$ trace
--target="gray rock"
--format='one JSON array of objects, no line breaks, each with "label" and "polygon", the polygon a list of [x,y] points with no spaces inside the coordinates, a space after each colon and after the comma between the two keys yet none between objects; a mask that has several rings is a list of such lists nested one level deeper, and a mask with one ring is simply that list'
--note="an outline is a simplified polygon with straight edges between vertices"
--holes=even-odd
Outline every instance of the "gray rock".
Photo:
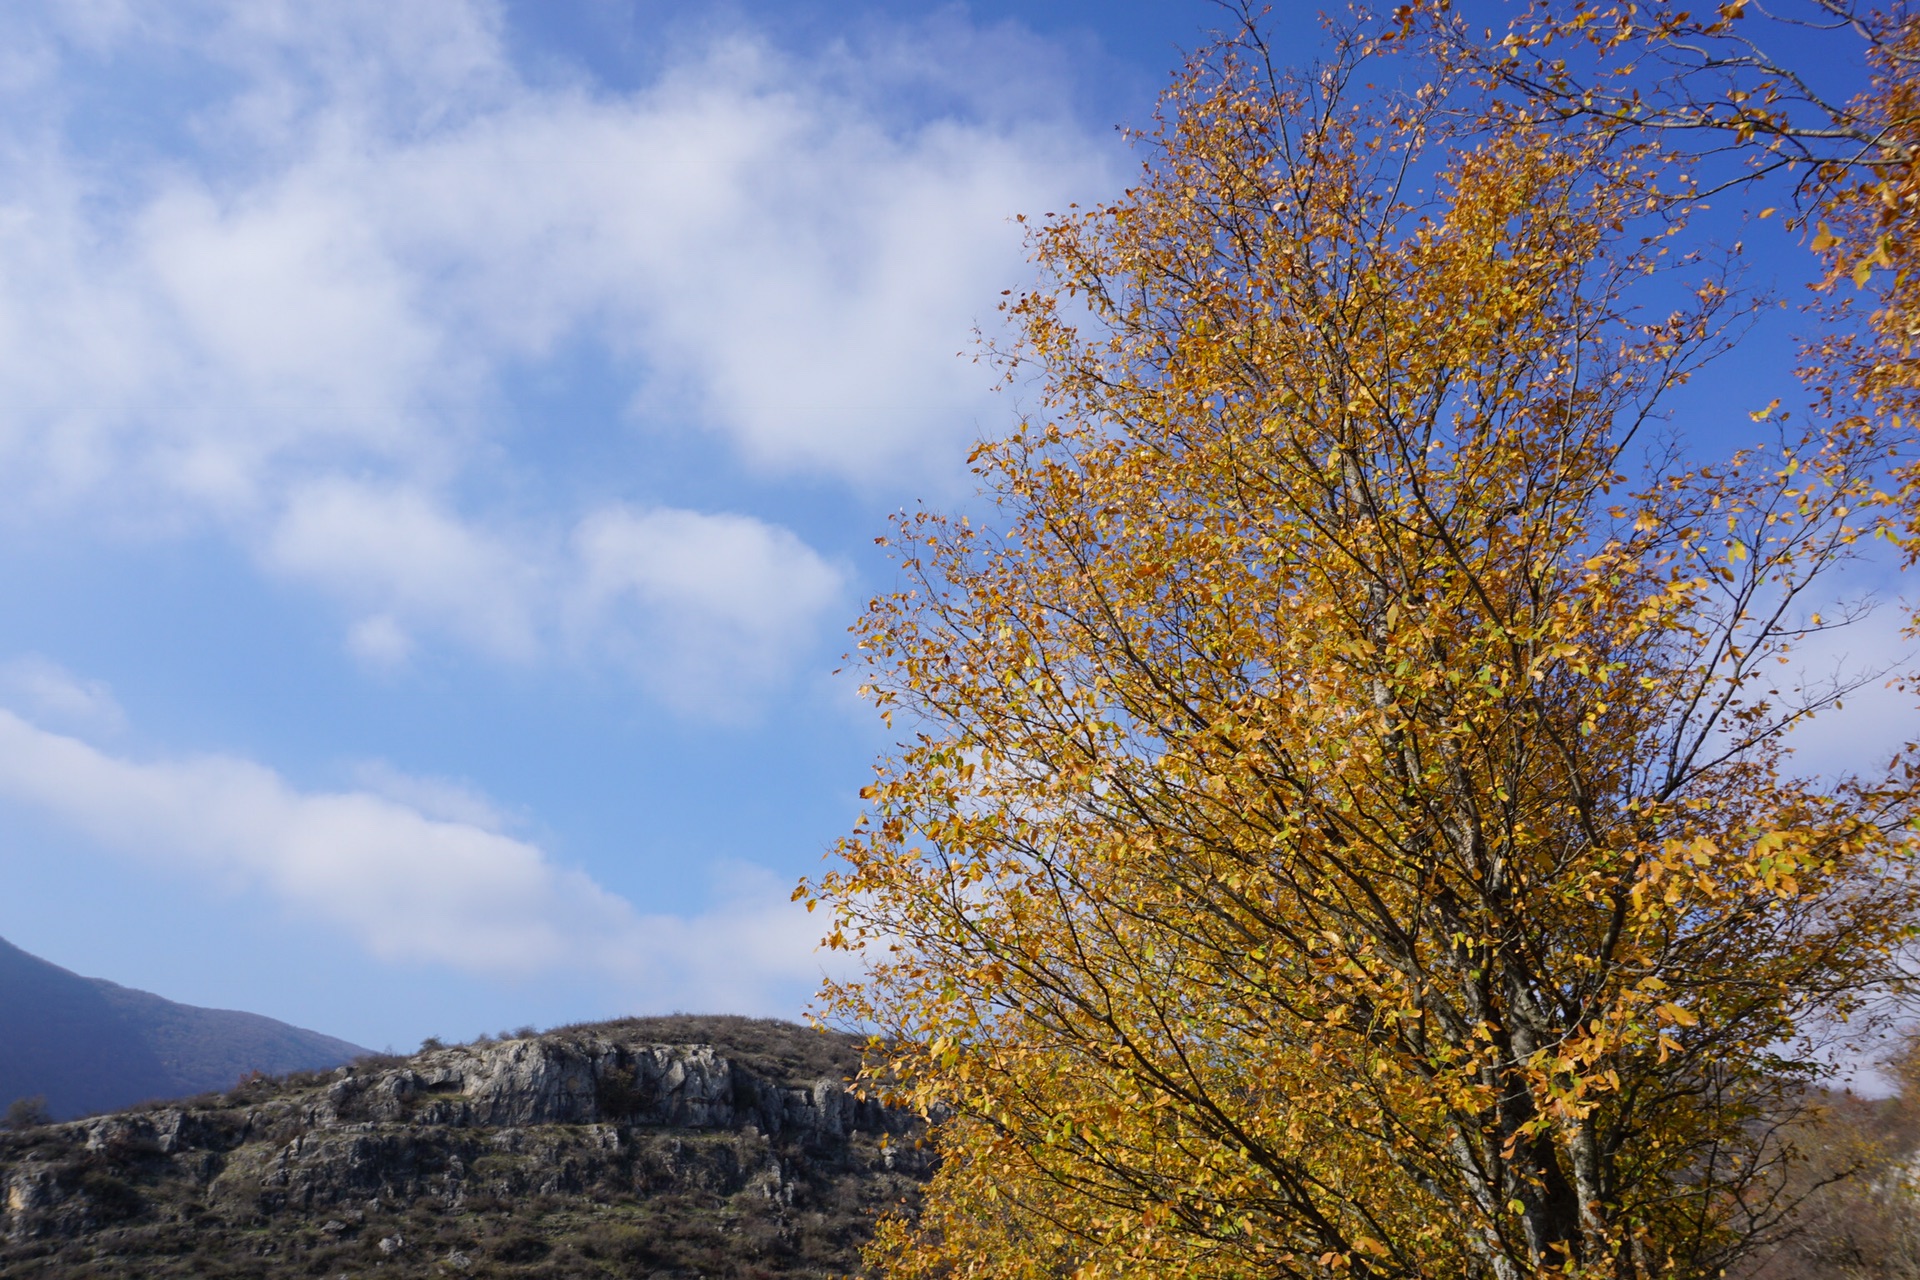
[{"label": "gray rock", "polygon": [[[768,1069],[807,1056],[736,1058],[710,1043],[652,1043],[633,1033],[644,1025],[612,1024],[543,1036],[431,1049],[406,1060],[369,1060],[281,1090],[48,1126],[31,1140],[0,1137],[0,1237],[13,1242],[75,1238],[136,1216],[161,1234],[200,1215],[236,1225],[305,1218],[336,1242],[393,1207],[515,1204],[536,1197],[588,1197],[599,1205],[671,1192],[765,1216],[782,1233],[800,1216],[851,1203],[837,1187],[884,1184],[873,1205],[907,1194],[931,1169],[931,1154],[909,1139],[923,1131],[919,1119],[858,1096],[837,1078],[808,1079]],[[373,1246],[386,1258],[408,1249],[406,1238],[386,1224]],[[458,1271],[480,1265],[457,1253],[411,1264]],[[143,1208],[155,1196],[166,1197],[164,1214]]]}]

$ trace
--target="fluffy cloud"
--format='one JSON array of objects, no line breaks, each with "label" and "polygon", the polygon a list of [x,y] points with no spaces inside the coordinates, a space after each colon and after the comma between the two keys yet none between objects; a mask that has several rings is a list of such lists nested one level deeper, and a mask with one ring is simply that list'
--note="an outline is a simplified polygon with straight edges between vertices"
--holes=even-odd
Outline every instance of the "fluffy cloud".
[{"label": "fluffy cloud", "polygon": [[[712,515],[669,509],[641,511],[622,508],[597,512],[582,523],[573,539],[581,574],[574,609],[588,620],[587,634],[622,636],[624,645],[633,646],[669,701],[695,693],[707,700],[731,681],[762,682],[780,674],[795,635],[811,633],[820,614],[840,596],[843,576],[790,532],[740,515]],[[628,614],[624,625],[607,623]]]},{"label": "fluffy cloud", "polygon": [[405,623],[425,623],[498,657],[525,659],[538,649],[534,617],[542,572],[530,548],[467,523],[416,489],[326,479],[294,490],[264,549],[267,562],[281,573],[309,580],[338,596],[365,615],[350,637],[355,651],[378,662],[403,659],[410,646]]},{"label": "fluffy cloud", "polygon": [[526,977],[546,972],[578,972],[648,993],[652,1001],[791,1011],[797,993],[819,974],[809,923],[764,870],[732,867],[713,910],[693,917],[641,913],[581,873],[556,865],[538,846],[505,833],[497,808],[456,783],[409,778],[381,764],[365,769],[366,790],[307,793],[256,762],[219,754],[144,762],[115,756],[75,737],[48,731],[11,712],[0,711],[0,795],[40,810],[109,850],[218,882],[235,892],[263,894],[292,912],[331,924],[383,959],[432,963],[479,974]]},{"label": "fluffy cloud", "polygon": [[275,572],[313,582],[360,614],[347,639],[354,653],[378,667],[407,661],[420,631],[451,637],[499,658],[522,661],[559,647],[629,664],[668,700],[689,710],[737,711],[745,697],[783,674],[796,651],[815,633],[821,615],[841,598],[845,575],[790,531],[745,515],[664,508],[603,507],[587,514],[567,537],[524,529],[509,537],[466,521],[416,490],[327,479],[294,492],[263,553]]},{"label": "fluffy cloud", "polygon": [[93,1],[18,5],[0,18],[0,95],[11,121],[0,150],[0,465],[15,521],[66,511],[95,529],[214,528],[238,540],[267,571],[318,588],[348,607],[348,647],[374,666],[405,662],[429,636],[516,661],[556,651],[552,635],[597,619],[620,629],[583,646],[654,655],[656,688],[768,671],[809,640],[804,624],[837,577],[791,535],[740,517],[493,504],[477,494],[585,492],[547,435],[635,430],[633,422],[525,423],[509,388],[583,348],[596,352],[643,427],[716,432],[744,468],[866,484],[954,475],[958,440],[994,411],[981,370],[955,357],[1025,266],[1014,215],[1107,187],[1111,153],[1033,89],[1037,44],[1004,30],[991,39],[958,19],[800,60],[742,35],[678,49],[643,88],[623,93],[515,65],[495,6],[472,0],[405,5],[204,0],[160,7]]}]

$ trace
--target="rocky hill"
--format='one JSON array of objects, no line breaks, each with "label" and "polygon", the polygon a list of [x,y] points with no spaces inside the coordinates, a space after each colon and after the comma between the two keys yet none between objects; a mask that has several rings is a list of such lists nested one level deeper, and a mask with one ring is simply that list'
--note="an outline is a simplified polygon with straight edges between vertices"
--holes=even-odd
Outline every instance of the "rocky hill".
[{"label": "rocky hill", "polygon": [[915,1118],[853,1095],[845,1084],[859,1066],[858,1040],[767,1020],[674,1017],[582,1026],[537,1036],[427,1049],[409,1058],[369,1058],[336,1070],[253,1081],[229,1093],[0,1135],[0,1277],[463,1276],[766,1278],[833,1275],[858,1270],[857,1248],[877,1214],[913,1195],[930,1168]]},{"label": "rocky hill", "polygon": [[146,1099],[173,1097],[229,1086],[253,1070],[272,1074],[334,1066],[368,1052],[350,1043],[251,1013],[194,1007],[100,979],[86,978],[38,958],[0,939],[0,1110],[19,1099],[39,1096],[54,1117],[63,1118],[127,1106]]}]

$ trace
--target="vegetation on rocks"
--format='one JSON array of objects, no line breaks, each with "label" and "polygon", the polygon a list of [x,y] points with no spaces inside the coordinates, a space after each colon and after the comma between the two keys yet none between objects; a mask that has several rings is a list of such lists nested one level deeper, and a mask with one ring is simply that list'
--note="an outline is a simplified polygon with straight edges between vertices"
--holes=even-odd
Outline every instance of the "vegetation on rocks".
[{"label": "vegetation on rocks", "polygon": [[338,1070],[250,1080],[229,1092],[0,1136],[0,1276],[56,1279],[130,1276],[689,1276],[762,1278],[834,1275],[853,1270],[873,1219],[913,1195],[928,1167],[914,1119],[849,1093],[844,1083],[861,1065],[857,1039],[764,1020],[683,1017],[622,1021],[360,1061]]}]

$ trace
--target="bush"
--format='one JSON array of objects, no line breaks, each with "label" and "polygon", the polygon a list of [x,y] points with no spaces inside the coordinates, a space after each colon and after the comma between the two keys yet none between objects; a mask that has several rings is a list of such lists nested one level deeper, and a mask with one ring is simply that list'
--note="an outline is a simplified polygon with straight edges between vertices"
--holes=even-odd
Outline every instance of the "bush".
[{"label": "bush", "polygon": [[609,1070],[597,1080],[595,1085],[596,1103],[600,1119],[604,1121],[618,1121],[631,1119],[649,1100],[645,1091],[639,1087],[629,1071]]},{"label": "bush", "polygon": [[48,1124],[51,1120],[44,1095],[18,1098],[7,1107],[4,1120],[5,1127],[14,1132],[22,1132]]},{"label": "bush", "polygon": [[573,1243],[578,1253],[585,1258],[633,1264],[651,1263],[656,1257],[649,1234],[632,1226],[596,1223],[575,1233]]},{"label": "bush", "polygon": [[490,1245],[488,1252],[495,1260],[511,1263],[533,1262],[545,1257],[551,1250],[551,1245],[541,1237],[528,1233],[522,1232],[510,1235]]},{"label": "bush", "polygon": [[111,1221],[133,1217],[142,1211],[144,1203],[138,1191],[123,1180],[106,1172],[90,1171],[82,1176],[79,1189],[104,1219]]}]

